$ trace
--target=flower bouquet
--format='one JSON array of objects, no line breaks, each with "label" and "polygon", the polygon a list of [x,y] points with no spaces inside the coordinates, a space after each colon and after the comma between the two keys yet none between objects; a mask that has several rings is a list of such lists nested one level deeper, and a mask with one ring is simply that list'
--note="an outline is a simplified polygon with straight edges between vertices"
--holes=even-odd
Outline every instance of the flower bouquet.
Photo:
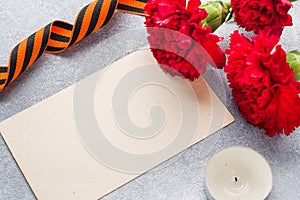
[{"label": "flower bouquet", "polygon": [[[229,85],[232,89],[232,95],[239,110],[244,118],[251,124],[265,130],[266,134],[271,137],[280,134],[290,135],[300,124],[300,94],[300,53],[296,50],[287,53],[279,43],[284,27],[293,25],[292,18],[288,13],[292,6],[292,2],[287,0],[231,0],[231,2],[211,1],[201,4],[200,0],[192,0],[188,1],[182,0],[149,0],[145,8],[146,18],[145,24],[149,34],[148,40],[154,56],[164,71],[172,76],[178,76],[193,81],[206,71],[207,64],[222,70],[227,74]],[[222,42],[222,38],[213,33],[218,27],[232,19],[242,28],[255,34],[252,38],[248,38],[236,30],[231,33],[230,46],[224,53],[217,43]]]}]

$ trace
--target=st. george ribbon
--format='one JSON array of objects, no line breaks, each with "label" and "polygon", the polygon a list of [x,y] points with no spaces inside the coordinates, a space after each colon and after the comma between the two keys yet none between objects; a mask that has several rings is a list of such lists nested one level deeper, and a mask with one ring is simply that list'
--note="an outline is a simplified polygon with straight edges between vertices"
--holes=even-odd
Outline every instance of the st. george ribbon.
[{"label": "st. george ribbon", "polygon": [[80,10],[74,24],[72,24],[62,21],[57,20],[52,22],[39,30],[21,42],[11,51],[9,61],[7,66],[0,66],[0,92],[8,85],[12,82],[26,70],[45,53],[49,53],[54,54],[62,52],[72,45],[78,42],[107,24],[112,17],[116,10],[120,11],[144,16],[144,8],[148,0],[95,0]]}]

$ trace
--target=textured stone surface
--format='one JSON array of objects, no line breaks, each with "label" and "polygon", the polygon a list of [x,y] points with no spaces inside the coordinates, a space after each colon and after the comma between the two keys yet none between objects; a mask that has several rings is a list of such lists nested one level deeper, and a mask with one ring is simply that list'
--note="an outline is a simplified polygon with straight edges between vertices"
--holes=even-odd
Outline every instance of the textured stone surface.
[{"label": "textured stone surface", "polygon": [[[236,122],[203,141],[171,159],[142,176],[103,198],[104,200],[121,199],[182,199],[191,200],[206,199],[204,191],[204,171],[208,158],[220,148],[236,145],[251,147],[265,156],[272,168],[274,176],[274,186],[269,198],[273,200],[290,199],[300,199],[299,189],[300,185],[300,130],[298,130],[289,137],[281,136],[270,138],[264,135],[262,131],[246,123],[241,117],[231,97],[227,82],[223,72],[217,70],[209,69],[204,76],[210,85],[235,117]],[[19,79],[0,95],[0,121],[5,119],[21,111],[63,89],[77,80],[107,65],[138,48],[146,45],[146,35],[143,25],[144,18],[121,13],[117,13],[108,25],[104,28],[60,55],[45,55],[29,70]],[[72,22],[78,10],[90,1],[89,0],[71,1],[64,0],[14,1],[8,1],[0,0],[0,39],[0,56],[1,64],[5,65],[8,60],[10,50],[21,40],[52,20],[60,19]],[[0,138],[0,200],[12,199],[33,200],[34,196],[13,159],[2,138]],[[300,49],[300,3],[296,3],[291,12],[294,19],[294,28],[286,28],[281,43],[286,50]],[[216,31],[224,37],[223,48],[228,47],[228,35],[237,26],[233,23],[228,23]],[[93,63],[100,63],[100,66]]]}]

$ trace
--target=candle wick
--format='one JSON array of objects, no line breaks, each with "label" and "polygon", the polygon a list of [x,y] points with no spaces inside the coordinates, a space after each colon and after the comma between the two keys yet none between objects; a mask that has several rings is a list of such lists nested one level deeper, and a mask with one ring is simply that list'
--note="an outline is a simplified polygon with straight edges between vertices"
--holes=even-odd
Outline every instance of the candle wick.
[{"label": "candle wick", "polygon": [[238,178],[236,176],[235,178],[235,182],[238,182]]}]

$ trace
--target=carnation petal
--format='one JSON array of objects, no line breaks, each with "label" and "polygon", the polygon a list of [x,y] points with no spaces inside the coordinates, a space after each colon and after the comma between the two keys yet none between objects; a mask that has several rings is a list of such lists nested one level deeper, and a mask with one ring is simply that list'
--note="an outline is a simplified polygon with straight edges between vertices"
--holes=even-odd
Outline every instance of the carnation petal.
[{"label": "carnation petal", "polygon": [[[296,81],[293,71],[286,60],[286,54],[282,47],[276,43],[276,39],[270,39],[270,35],[260,31],[258,35],[252,39],[254,43],[238,32],[234,32],[231,37],[230,45],[231,49],[226,52],[229,54],[228,62],[224,69],[227,75],[228,80],[232,89],[232,94],[239,109],[243,117],[251,124],[264,129],[266,134],[272,137],[277,134],[284,134],[289,135],[294,131],[296,127],[300,126],[300,100],[299,96],[300,90],[300,83]],[[272,53],[273,46],[276,46],[276,51]]]},{"label": "carnation petal", "polygon": [[190,0],[187,7],[185,6],[186,0],[149,0],[145,8],[145,11],[147,15],[145,23],[149,36],[148,38],[152,52],[157,61],[165,72],[169,73],[173,76],[180,76],[187,79],[194,80],[198,78],[201,74],[205,72],[207,63],[209,63],[220,68],[224,66],[226,61],[225,54],[217,44],[220,40],[220,38],[212,33],[212,29],[209,27],[202,27],[202,21],[206,18],[208,14],[205,9],[199,8],[201,4],[200,0]]}]

